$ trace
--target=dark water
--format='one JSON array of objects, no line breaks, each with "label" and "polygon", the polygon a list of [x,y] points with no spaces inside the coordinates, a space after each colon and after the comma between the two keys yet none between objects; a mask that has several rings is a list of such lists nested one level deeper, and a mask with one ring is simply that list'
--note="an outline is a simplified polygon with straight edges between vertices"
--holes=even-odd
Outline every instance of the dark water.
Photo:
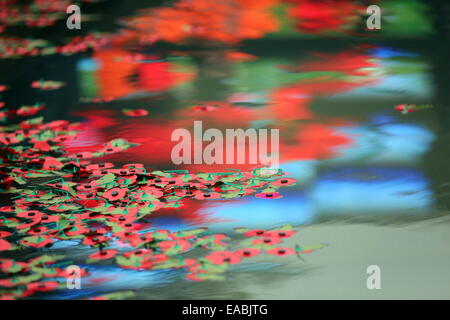
[{"label": "dark water", "polygon": [[[298,181],[297,186],[282,189],[283,201],[267,201],[256,198],[247,198],[225,202],[220,201],[194,202],[185,208],[157,212],[152,221],[154,227],[175,230],[196,226],[208,226],[212,231],[229,232],[233,227],[272,228],[285,224],[312,225],[331,221],[338,223],[352,220],[372,224],[404,224],[447,214],[450,194],[449,151],[448,49],[434,37],[404,40],[336,39],[319,38],[312,40],[249,40],[238,46],[204,43],[182,46],[159,44],[151,47],[114,44],[96,50],[69,56],[55,56],[2,60],[2,82],[11,88],[3,97],[8,105],[17,107],[42,102],[48,107],[41,113],[46,120],[65,119],[82,122],[82,130],[78,138],[67,144],[70,150],[87,150],[114,138],[125,138],[141,145],[105,159],[117,163],[139,162],[156,169],[186,169],[194,171],[218,171],[228,166],[172,165],[170,152],[174,144],[169,138],[175,128],[191,128],[194,120],[202,120],[206,128],[280,128],[280,167]],[[108,265],[88,266],[93,273],[81,291],[57,293],[50,298],[71,298],[125,289],[138,289],[138,298],[157,299],[176,298],[251,298],[244,288],[249,283],[266,283],[268,291],[278,280],[302,276],[310,267],[299,268],[295,264],[263,260],[237,267],[231,272],[230,281],[193,284],[179,278],[178,271],[131,271]],[[37,92],[28,85],[39,78],[66,82],[65,86],[56,91]],[[65,242],[45,250],[49,253],[63,252],[75,261],[87,249]],[[406,114],[394,109],[399,104],[433,105],[432,107]],[[133,118],[123,116],[122,109],[145,108],[150,116]],[[115,20],[121,7],[109,11],[103,20]],[[212,111],[193,111],[193,106],[202,104],[214,107]],[[144,61],[124,61],[140,53]],[[236,50],[253,56],[229,56]],[[113,31],[118,27],[99,24],[107,31]],[[247,170],[250,166],[231,166],[231,168]]]}]

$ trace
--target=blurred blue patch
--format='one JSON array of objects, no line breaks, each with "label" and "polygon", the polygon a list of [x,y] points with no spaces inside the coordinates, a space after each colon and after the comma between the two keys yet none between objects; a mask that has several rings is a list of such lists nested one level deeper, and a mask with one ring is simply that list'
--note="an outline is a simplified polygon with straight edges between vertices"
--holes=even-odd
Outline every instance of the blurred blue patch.
[{"label": "blurred blue patch", "polygon": [[75,289],[59,290],[54,293],[46,295],[45,299],[65,300],[66,299],[83,299],[104,294],[111,293],[118,291],[135,290],[144,288],[157,287],[168,284],[174,281],[180,272],[179,270],[153,270],[149,271],[145,270],[141,271],[123,269],[113,265],[80,265],[80,267],[89,269],[91,275],[81,278],[81,289]]},{"label": "blurred blue patch", "polygon": [[324,163],[331,164],[342,164],[347,165],[351,162],[356,163],[393,165],[391,164],[417,164],[430,148],[435,138],[435,134],[427,128],[414,124],[386,122],[375,126],[342,127],[337,130],[353,140],[350,146],[339,150],[339,154],[333,158],[325,160]]},{"label": "blurred blue patch", "polygon": [[375,49],[371,50],[371,55],[372,55],[377,58],[383,59],[395,57],[415,57],[419,55],[412,53],[391,48],[385,47],[380,47]]},{"label": "blurred blue patch", "polygon": [[298,190],[282,191],[283,198],[277,199],[262,199],[254,197],[250,197],[242,200],[234,200],[231,202],[216,202],[213,206],[203,209],[202,212],[211,218],[220,219],[220,222],[208,225],[209,229],[214,232],[226,232],[231,231],[234,227],[260,228],[264,229],[277,227],[286,224],[293,224],[297,225],[311,222],[314,215],[314,209],[311,205],[310,201]]},{"label": "blurred blue patch", "polygon": [[281,163],[279,167],[281,168],[286,175],[297,180],[296,184],[302,186],[307,184],[313,180],[316,176],[317,168],[319,161],[315,160],[303,160],[301,161],[296,161]]},{"label": "blurred blue patch", "polygon": [[381,113],[380,113],[373,115],[371,118],[371,123],[375,125],[380,125],[387,124],[393,122],[395,122],[397,119],[395,117]]},{"label": "blurred blue patch", "polygon": [[424,175],[420,172],[409,169],[393,169],[366,168],[362,169],[341,169],[328,172],[322,175],[311,189],[310,194],[312,200],[316,206],[319,214],[336,215],[356,215],[402,213],[423,215],[428,213],[433,203],[433,196],[429,188],[429,184]]},{"label": "blurred blue patch", "polygon": [[81,59],[78,61],[76,66],[77,70],[82,71],[95,71],[99,69],[100,67],[100,63],[98,60],[91,58],[83,58],[85,59]]}]

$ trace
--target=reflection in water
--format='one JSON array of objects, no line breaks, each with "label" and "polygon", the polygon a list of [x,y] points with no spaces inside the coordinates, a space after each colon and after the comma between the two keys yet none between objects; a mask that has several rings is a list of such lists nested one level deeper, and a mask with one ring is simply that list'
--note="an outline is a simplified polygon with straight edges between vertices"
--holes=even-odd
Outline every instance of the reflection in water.
[{"label": "reflection in water", "polygon": [[[323,173],[331,175],[335,166],[363,165],[392,166],[417,165],[430,147],[435,135],[423,125],[405,122],[393,109],[374,116],[370,122],[359,121],[352,117],[328,117],[323,113],[318,117],[311,106],[317,98],[326,98],[322,103],[344,99],[359,98],[367,93],[374,97],[391,82],[400,86],[391,88],[390,95],[398,95],[396,88],[415,90],[415,86],[408,89],[403,84],[411,85],[411,77],[416,77],[427,86],[423,64],[416,54],[394,49],[368,46],[341,52],[337,54],[314,53],[314,57],[304,57],[298,62],[280,54],[277,59],[232,59],[230,74],[201,73],[205,65],[190,64],[190,77],[182,80],[200,87],[182,87],[171,80],[186,74],[168,70],[179,70],[166,59],[158,60],[154,56],[132,55],[121,49],[98,50],[94,60],[82,60],[79,64],[81,86],[85,97],[121,98],[121,107],[148,105],[151,117],[122,120],[119,112],[105,110],[101,103],[95,105],[97,111],[92,113],[78,111],[74,114],[84,117],[82,135],[66,144],[72,152],[93,149],[108,140],[121,137],[141,144],[125,153],[106,157],[107,161],[126,162],[138,158],[147,165],[158,167],[168,165],[173,144],[170,137],[173,130],[180,127],[191,128],[193,120],[202,120],[205,127],[268,127],[279,128],[281,132],[280,149],[281,168],[298,180],[298,191],[285,192],[282,206],[278,200],[268,203],[258,199],[247,199],[225,202],[189,203],[185,208],[159,213],[154,223],[163,227],[168,220],[160,217],[172,217],[170,223],[178,228],[207,223],[212,228],[223,231],[240,226],[268,228],[288,222],[295,224],[311,223],[323,214],[345,214],[364,215],[372,213],[405,213],[411,206],[424,215],[429,209],[433,199],[423,176],[418,172],[406,173],[407,177],[402,179],[402,169],[393,177],[389,166],[380,178],[364,181],[340,181],[338,175],[335,181],[324,178]],[[226,100],[204,101],[195,100],[199,92],[208,91],[208,82],[197,81],[194,75],[226,81],[230,95]],[[188,165],[181,168],[197,171],[213,171],[231,168],[248,170],[248,166]],[[151,106],[172,101],[173,105],[165,112],[153,111]],[[179,89],[184,97],[194,97],[190,103],[183,99],[172,99],[160,93],[165,92],[174,97],[180,96]],[[139,98],[134,97],[138,91],[150,93],[155,91],[158,95]],[[413,192],[406,187],[411,182],[418,190]],[[376,193],[377,199],[371,206],[369,200]],[[341,190],[330,195],[329,188]],[[406,59],[411,67],[405,67],[402,59]],[[387,181],[383,180],[386,174],[392,177]],[[262,73],[268,77],[257,77]],[[423,95],[429,95],[429,91],[424,91]],[[214,64],[206,68],[216,68]]]},{"label": "reflection in water", "polygon": [[293,224],[297,225],[312,222],[315,211],[312,204],[307,198],[299,192],[296,193],[292,192],[285,194],[284,192],[281,205],[281,199],[278,201],[266,201],[256,198],[223,203],[215,203],[205,208],[201,209],[200,214],[205,214],[219,221],[209,226],[212,230],[216,230],[220,232],[226,232],[236,227],[240,227],[244,226],[255,229],[264,229],[270,226],[277,227],[286,224]]},{"label": "reflection in water", "polygon": [[[118,112],[103,111],[99,104],[97,113],[77,113],[84,117],[86,128],[81,136],[67,145],[75,152],[80,148],[86,150],[112,138],[122,137],[141,144],[128,152],[111,157],[111,161],[131,161],[138,156],[145,164],[158,166],[169,163],[173,144],[170,140],[171,131],[178,127],[191,127],[193,119],[200,119],[209,127],[251,126],[263,121],[263,125],[281,128],[281,168],[298,180],[300,189],[283,194],[283,205],[276,201],[268,203],[258,199],[246,199],[229,202],[190,203],[186,207],[168,213],[173,219],[177,216],[182,219],[169,222],[179,228],[198,223],[208,223],[212,228],[223,231],[240,226],[268,228],[288,222],[295,224],[311,223],[323,214],[347,214],[364,215],[372,213],[404,213],[412,206],[423,215],[433,202],[424,177],[409,176],[402,178],[402,170],[387,181],[382,179],[391,168],[375,179],[349,182],[324,178],[321,172],[327,167],[355,165],[417,165],[434,140],[434,134],[423,125],[401,122],[398,114],[373,116],[370,123],[334,117],[328,119],[316,116],[311,106],[313,100],[324,95],[329,100],[346,96],[358,98],[364,91],[375,95],[387,80],[397,83],[394,76],[401,80],[399,88],[404,88],[401,83],[410,84],[410,80],[402,82],[405,77],[422,77],[421,82],[427,84],[420,67],[406,72],[401,60],[416,58],[416,54],[385,48],[349,50],[333,55],[316,53],[314,58],[298,63],[281,56],[277,59],[249,59],[232,64],[235,76],[218,75],[239,92],[232,93],[227,101],[206,101],[205,108],[195,107],[195,100],[190,105],[183,100],[175,100],[174,110],[167,113],[158,113],[153,116],[161,119],[157,122],[150,119],[132,119],[122,122]],[[127,53],[121,49],[97,53],[95,60],[84,60],[80,67],[81,71],[90,71],[98,84],[108,90],[95,92],[98,96],[128,97],[134,94],[143,83],[138,75],[134,83],[129,76],[140,70],[150,70],[147,80],[164,86],[163,78],[168,79],[165,68],[152,66],[168,63],[149,60],[143,55],[132,61],[123,61]],[[231,166],[197,166],[182,167],[197,171],[226,169]],[[177,87],[165,86],[154,91],[172,91],[176,97]],[[389,77],[379,66],[385,65],[389,61]],[[167,221],[156,217],[156,226],[164,226]],[[194,96],[208,87],[196,89],[186,96]],[[122,104],[143,103],[133,98],[129,101],[123,100]],[[411,182],[418,190],[412,192],[406,187]],[[257,73],[273,73],[258,80]],[[371,205],[369,200],[375,193],[378,199]],[[330,195],[329,188],[341,190]],[[152,105],[158,100],[150,99],[147,104]],[[311,79],[305,77],[305,73],[311,73]],[[148,85],[146,92],[154,90]],[[303,124],[297,120],[309,120]],[[381,196],[384,207],[379,204]],[[192,66],[192,70],[203,68]],[[158,154],[152,153],[157,148]]]},{"label": "reflection in water", "polygon": [[352,163],[377,164],[385,164],[412,165],[420,163],[424,155],[430,148],[435,136],[431,131],[424,127],[414,124],[392,122],[376,126],[365,126],[363,125],[349,128],[343,127],[338,130],[346,133],[353,138],[353,146],[341,150],[341,154],[324,162],[331,164],[348,164]]},{"label": "reflection in water", "polygon": [[433,201],[432,193],[429,189],[429,183],[423,175],[416,171],[405,169],[344,169],[328,172],[319,177],[317,181],[312,187],[310,192],[312,200],[319,214],[330,215],[344,215],[348,216],[355,215],[388,214],[425,215],[430,212]]},{"label": "reflection in water", "polygon": [[[180,128],[192,129],[194,119],[203,121],[203,132],[208,128],[267,128],[280,130],[280,166],[298,184],[281,192],[282,198],[270,200],[248,197],[225,200],[199,200],[183,199],[182,207],[158,210],[142,224],[143,230],[152,228],[176,231],[206,225],[214,232],[228,233],[237,227],[269,229],[286,224],[311,225],[330,219],[373,216],[379,221],[392,216],[423,218],[430,216],[440,204],[435,200],[434,177],[428,176],[423,164],[439,136],[434,115],[435,109],[404,115],[393,109],[399,103],[430,103],[435,93],[431,78],[431,60],[423,51],[396,45],[351,44],[342,38],[334,48],[321,35],[360,35],[365,11],[364,1],[323,1],[301,0],[229,0],[225,1],[181,0],[167,5],[148,7],[147,3],[141,5],[143,9],[120,19],[121,31],[110,35],[103,45],[72,56],[30,57],[22,63],[2,61],[2,66],[17,67],[5,82],[11,89],[2,94],[2,101],[11,109],[40,102],[45,103],[47,109],[41,113],[47,120],[66,119],[80,121],[79,135],[62,143],[70,153],[96,150],[111,139],[123,138],[139,145],[124,152],[102,157],[101,162],[142,163],[149,169],[184,169],[194,172],[215,172],[229,169],[252,170],[256,165],[174,165],[171,160],[173,130]],[[58,241],[46,252],[67,254],[68,258],[91,270],[92,274],[83,279],[83,290],[62,290],[46,297],[56,299],[79,298],[120,290],[137,289],[139,298],[251,298],[242,287],[254,281],[260,284],[290,279],[288,275],[302,276],[315,268],[294,260],[247,263],[232,268],[231,281],[201,283],[192,290],[190,282],[181,281],[179,271],[166,269],[141,271],[127,270],[106,264],[85,264],[80,256],[96,251],[80,247],[77,241]],[[386,4],[386,11],[392,18],[385,21],[386,29],[369,37],[400,35],[427,35],[432,28],[420,1],[411,1],[411,6]],[[37,91],[29,85],[38,79],[64,81],[67,85],[53,92]],[[128,117],[125,109],[145,109],[149,114],[142,117]],[[19,53],[9,47],[5,52],[14,56]],[[123,244],[116,242],[110,246],[121,249]],[[282,46],[282,38],[288,39],[288,46]],[[246,146],[237,145],[234,152]]]},{"label": "reflection in water", "polygon": [[145,288],[152,288],[157,291],[162,287],[174,282],[178,272],[172,272],[163,270],[142,272],[141,271],[127,270],[118,267],[114,267],[105,265],[101,266],[79,265],[80,267],[89,268],[92,274],[82,279],[81,289],[77,290],[67,290],[46,296],[45,299],[57,300],[78,299],[88,296],[107,293],[119,290],[141,290]]}]

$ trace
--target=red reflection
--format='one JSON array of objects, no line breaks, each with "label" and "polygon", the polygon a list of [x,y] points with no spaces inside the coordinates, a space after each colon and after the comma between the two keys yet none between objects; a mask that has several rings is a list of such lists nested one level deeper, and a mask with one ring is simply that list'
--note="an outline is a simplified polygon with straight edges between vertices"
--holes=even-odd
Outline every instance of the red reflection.
[{"label": "red reflection", "polygon": [[295,5],[295,6],[289,9],[289,13],[296,21],[296,27],[299,31],[307,33],[319,33],[333,31],[337,32],[344,31],[346,27],[360,21],[359,16],[364,12],[366,7],[359,4],[355,1],[343,0],[286,0],[289,2]]},{"label": "red reflection", "polygon": [[[140,60],[129,59],[129,52],[119,48],[108,48],[110,49],[97,50],[93,56],[99,63],[101,67],[96,73],[99,88],[98,92],[99,96],[115,99],[130,95],[140,90],[152,92],[159,92],[167,90],[183,82],[191,81],[196,75],[191,72],[176,72],[173,63],[164,61],[158,61],[159,57],[153,56],[140,55]],[[132,77],[136,75],[137,81],[132,81]]]},{"label": "red reflection", "polygon": [[137,69],[139,76],[139,82],[140,86],[150,91],[155,92],[164,91],[170,89],[178,84],[192,80],[194,78],[194,74],[190,73],[184,73],[176,72],[172,70],[172,64],[168,62],[162,61],[157,61],[149,63],[140,63]]},{"label": "red reflection", "polygon": [[371,72],[366,68],[373,68],[379,65],[372,61],[370,55],[364,53],[362,47],[360,50],[346,51],[335,54],[327,54],[313,53],[312,55],[318,58],[316,61],[304,63],[298,68],[303,71],[314,71],[339,72],[349,76],[368,76]]},{"label": "red reflection", "polygon": [[[205,101],[177,111],[171,116],[171,120],[157,119],[153,116],[144,118],[128,118],[125,123],[118,119],[118,114],[112,111],[98,111],[82,114],[87,120],[79,137],[67,143],[71,146],[71,152],[92,151],[106,141],[116,138],[123,138],[140,145],[132,148],[123,154],[119,153],[108,156],[107,161],[118,161],[138,159],[148,165],[171,167],[171,150],[178,143],[171,141],[171,133],[178,128],[185,128],[192,131],[194,120],[203,120],[203,132],[208,128],[218,128],[222,130],[236,128],[250,128],[255,121],[269,121],[266,128],[280,129],[280,162],[308,159],[322,159],[335,155],[339,148],[347,146],[351,143],[351,139],[336,132],[337,125],[318,123],[317,116],[309,109],[314,97],[343,92],[377,81],[377,78],[371,76],[371,69],[378,66],[363,50],[349,50],[334,55],[314,54],[317,60],[305,62],[293,67],[292,71],[323,72],[334,72],[334,76],[322,76],[300,81],[294,84],[274,89],[268,95],[267,104],[262,107],[250,108],[239,106],[230,102],[216,101]],[[168,72],[168,62],[137,64],[143,79],[140,84],[158,90],[163,90],[175,82],[174,75]],[[254,168],[255,164],[241,165],[219,164],[208,165],[204,164],[185,164],[176,168],[210,172],[224,170],[229,168],[247,170]],[[235,155],[239,148],[245,147],[248,160],[248,146],[235,146]],[[299,120],[308,121],[308,124],[298,124]],[[203,142],[205,146],[210,142]]]},{"label": "red reflection", "polygon": [[[343,124],[335,119],[324,118],[319,119],[310,108],[315,97],[344,92],[378,81],[372,74],[371,68],[377,67],[371,56],[360,50],[348,50],[334,55],[314,54],[316,60],[304,62],[289,67],[291,72],[324,72],[324,76],[318,76],[281,87],[275,88],[265,94],[266,104],[261,107],[252,108],[236,105],[231,98],[227,101],[199,101],[170,115],[170,120],[160,119],[150,111],[149,116],[142,118],[128,118],[125,122],[119,117],[124,117],[119,110],[92,110],[78,113],[87,120],[81,124],[81,133],[77,138],[66,143],[70,148],[71,153],[83,151],[94,151],[110,139],[121,138],[141,145],[129,149],[125,152],[113,154],[101,160],[109,162],[143,162],[148,167],[171,169],[186,169],[192,172],[224,172],[228,169],[250,170],[258,166],[253,164],[241,165],[219,164],[208,165],[204,164],[185,164],[177,166],[172,165],[171,152],[176,143],[171,141],[172,132],[178,128],[186,128],[192,133],[193,122],[201,119],[203,123],[203,132],[208,128],[218,128],[222,130],[234,128],[250,128],[255,121],[268,121],[264,128],[280,128],[280,162],[320,159],[324,159],[335,156],[341,148],[349,146],[352,142],[352,138],[336,131]],[[137,68],[142,76],[138,85],[149,87],[155,90],[163,90],[177,81],[166,71],[171,68],[166,64],[136,63]],[[202,213],[202,207],[216,203],[188,200],[182,207],[158,211],[157,216],[173,215],[180,216],[192,223],[209,223],[208,217]],[[248,160],[248,146],[234,146],[234,153],[238,153],[238,148],[245,148]],[[146,81],[145,76],[151,77],[155,75],[160,78]],[[127,82],[126,78],[122,78],[121,82]]]},{"label": "red reflection", "polygon": [[180,43],[194,39],[198,39],[231,43],[244,39],[260,38],[269,32],[275,32],[278,28],[278,24],[271,10],[280,0],[232,0],[212,2],[208,0],[182,0],[177,2],[171,7],[162,7],[143,11],[140,15],[124,20],[138,33],[131,32],[125,35],[130,39],[138,38],[152,42],[159,40],[176,43]]},{"label": "red reflection", "polygon": [[289,144],[282,144],[280,147],[280,151],[283,156],[283,161],[308,160],[329,158],[336,155],[339,147],[341,148],[349,145],[352,141],[350,137],[343,136],[342,134],[336,132],[336,130],[330,126],[321,124],[310,124],[299,127],[293,143]]}]

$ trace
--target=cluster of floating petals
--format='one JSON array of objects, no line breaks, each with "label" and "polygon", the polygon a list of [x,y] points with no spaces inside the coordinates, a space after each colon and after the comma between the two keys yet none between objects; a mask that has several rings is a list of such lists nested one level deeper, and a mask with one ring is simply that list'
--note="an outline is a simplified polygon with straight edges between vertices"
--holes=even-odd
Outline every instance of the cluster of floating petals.
[{"label": "cluster of floating petals", "polygon": [[[280,242],[296,233],[290,225],[276,230],[263,230],[261,234],[243,228],[236,230],[237,234],[245,234],[244,240],[234,239],[232,234],[214,234],[206,228],[172,231],[152,228],[150,216],[155,211],[165,208],[178,208],[184,205],[187,198],[200,201],[225,200],[252,195],[269,199],[279,198],[278,188],[295,184],[295,179],[285,178],[280,170],[261,168],[249,172],[233,171],[209,173],[193,173],[181,170],[163,171],[147,171],[144,165],[135,162],[118,167],[111,163],[94,160],[105,155],[125,151],[136,144],[120,138],[106,143],[96,151],[73,153],[67,152],[61,143],[76,136],[79,125],[62,120],[44,123],[42,117],[25,120],[15,125],[0,127],[0,186],[9,197],[9,204],[0,208],[0,252],[9,254],[10,258],[0,260],[0,299],[17,299],[60,289],[69,275],[60,263],[67,263],[62,256],[40,255],[42,247],[48,250],[58,241],[77,241],[79,245],[92,248],[85,258],[87,264],[110,263],[132,270],[184,269],[186,279],[196,281],[224,279],[228,266],[265,253],[279,256],[292,254],[296,249],[279,247]],[[15,250],[30,250],[31,260],[13,260]],[[22,107],[18,115],[30,115],[40,110],[43,106]],[[131,291],[96,297],[91,299],[111,299],[130,296]],[[89,271],[81,270],[81,276],[89,275]]]}]

